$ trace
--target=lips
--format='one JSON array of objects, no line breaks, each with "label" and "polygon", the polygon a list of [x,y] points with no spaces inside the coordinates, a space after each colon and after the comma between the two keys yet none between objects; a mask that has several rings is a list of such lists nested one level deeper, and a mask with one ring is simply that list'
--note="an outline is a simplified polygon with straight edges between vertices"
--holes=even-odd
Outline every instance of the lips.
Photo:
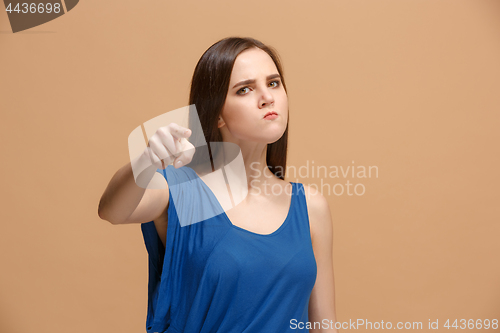
[{"label": "lips", "polygon": [[267,113],[266,113],[263,118],[265,118],[272,115],[276,116],[278,115],[275,111],[271,111]]}]

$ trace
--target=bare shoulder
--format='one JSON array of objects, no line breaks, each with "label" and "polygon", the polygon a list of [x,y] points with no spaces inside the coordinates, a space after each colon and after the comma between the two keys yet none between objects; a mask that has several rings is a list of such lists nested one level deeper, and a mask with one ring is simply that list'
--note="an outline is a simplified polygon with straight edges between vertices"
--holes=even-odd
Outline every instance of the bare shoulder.
[{"label": "bare shoulder", "polygon": [[304,189],[304,193],[306,198],[309,215],[315,216],[319,216],[330,213],[329,206],[327,199],[315,188],[307,185],[303,185]]},{"label": "bare shoulder", "polygon": [[304,189],[304,194],[306,198],[308,212],[311,231],[311,235],[313,239],[318,235],[320,235],[326,231],[331,233],[332,227],[331,213],[327,199],[316,188],[305,185],[303,185]]}]

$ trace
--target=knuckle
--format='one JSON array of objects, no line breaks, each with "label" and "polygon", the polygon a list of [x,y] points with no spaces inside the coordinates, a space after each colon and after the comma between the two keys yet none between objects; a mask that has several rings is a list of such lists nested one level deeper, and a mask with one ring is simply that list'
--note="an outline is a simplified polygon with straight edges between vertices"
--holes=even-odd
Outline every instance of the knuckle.
[{"label": "knuckle", "polygon": [[159,140],[151,140],[150,142],[150,146],[152,150],[153,150],[155,154],[159,154],[158,153],[160,150],[161,146],[158,141]]},{"label": "knuckle", "polygon": [[153,148],[154,144],[155,146],[155,141],[156,141],[154,136],[152,136],[148,141],[148,146],[152,148]]},{"label": "knuckle", "polygon": [[168,131],[166,129],[162,128],[160,128],[156,133],[157,138],[165,138],[167,135]]},{"label": "knuckle", "polygon": [[172,134],[170,134],[171,132],[171,128],[167,126],[160,128],[158,132],[158,136],[162,137],[166,137]]},{"label": "knuckle", "polygon": [[173,131],[177,129],[178,127],[178,125],[177,124],[172,122],[172,123],[169,124],[168,127],[171,131]]}]

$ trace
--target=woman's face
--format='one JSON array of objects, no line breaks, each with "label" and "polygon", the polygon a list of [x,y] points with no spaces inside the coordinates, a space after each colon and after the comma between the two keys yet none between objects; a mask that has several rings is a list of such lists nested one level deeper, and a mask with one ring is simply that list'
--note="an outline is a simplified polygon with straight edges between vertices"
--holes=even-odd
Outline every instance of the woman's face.
[{"label": "woman's face", "polygon": [[[273,143],[281,137],[286,129],[288,114],[288,100],[287,95],[282,85],[277,68],[270,56],[263,50],[256,48],[251,48],[240,53],[236,58],[231,75],[228,92],[218,125],[224,140],[237,143],[242,140],[264,143]],[[270,112],[275,112],[277,116],[265,118],[265,115]]]}]

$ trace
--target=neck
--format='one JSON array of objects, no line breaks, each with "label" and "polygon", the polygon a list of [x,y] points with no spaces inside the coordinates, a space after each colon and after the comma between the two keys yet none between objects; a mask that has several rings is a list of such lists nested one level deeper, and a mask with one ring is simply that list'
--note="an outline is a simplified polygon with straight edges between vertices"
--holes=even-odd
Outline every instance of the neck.
[{"label": "neck", "polygon": [[[268,169],[266,160],[267,154],[267,144],[263,143],[239,140],[235,140],[229,143],[235,143],[234,146],[230,144],[225,146],[224,150],[225,154],[219,154],[216,158],[220,161],[214,164],[218,165],[224,165],[226,169],[231,168],[235,174],[241,173],[241,165],[236,163],[232,165],[228,161],[224,161],[224,155],[227,160],[235,159],[234,158],[236,154],[234,149],[230,149],[232,147],[239,147],[243,160],[244,167],[246,175],[246,184],[248,187],[249,194],[262,193],[264,187],[271,183],[275,182],[279,179]],[[229,141],[224,141],[223,145]],[[228,151],[232,153],[227,154]]]}]

